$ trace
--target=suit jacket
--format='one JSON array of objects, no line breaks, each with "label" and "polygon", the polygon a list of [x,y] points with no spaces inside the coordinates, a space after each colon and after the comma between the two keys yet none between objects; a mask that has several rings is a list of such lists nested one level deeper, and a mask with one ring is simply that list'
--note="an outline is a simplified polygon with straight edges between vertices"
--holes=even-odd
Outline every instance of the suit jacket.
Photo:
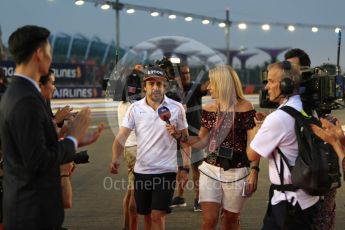
[{"label": "suit jacket", "polygon": [[64,214],[60,181],[59,165],[65,163],[72,161],[75,151],[75,147],[73,141],[66,139],[59,142],[55,128],[51,118],[47,111],[46,104],[40,92],[35,88],[33,84],[26,79],[20,77],[14,76],[9,87],[3,96],[0,105],[0,133],[4,156],[4,194],[3,201],[4,222],[5,228],[26,229],[35,229],[60,227],[63,222]]}]

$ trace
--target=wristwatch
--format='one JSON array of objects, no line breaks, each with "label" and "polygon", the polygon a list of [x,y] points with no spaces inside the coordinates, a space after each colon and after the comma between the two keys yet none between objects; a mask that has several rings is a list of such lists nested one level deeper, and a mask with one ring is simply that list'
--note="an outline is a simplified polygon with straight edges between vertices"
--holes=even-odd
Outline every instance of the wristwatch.
[{"label": "wristwatch", "polygon": [[187,142],[188,140],[188,135],[186,135],[183,133],[181,133],[181,136],[177,139],[181,142]]},{"label": "wristwatch", "polygon": [[185,172],[189,173],[190,169],[186,167],[180,166],[178,168],[179,171],[187,171]]}]

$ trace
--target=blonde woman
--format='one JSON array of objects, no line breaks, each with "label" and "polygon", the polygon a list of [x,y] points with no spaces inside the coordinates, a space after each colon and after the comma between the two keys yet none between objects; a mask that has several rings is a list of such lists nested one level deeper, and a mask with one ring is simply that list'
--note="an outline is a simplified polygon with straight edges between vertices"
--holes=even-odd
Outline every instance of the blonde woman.
[{"label": "blonde woman", "polygon": [[[198,148],[205,148],[207,155],[199,169],[201,173],[199,181],[200,194],[199,199],[202,209],[202,229],[207,230],[216,229],[220,213],[221,215],[221,229],[234,230],[240,229],[240,213],[245,201],[245,196],[248,196],[255,192],[257,185],[257,178],[259,170],[258,165],[259,162],[249,162],[246,153],[247,144],[252,138],[253,134],[255,111],[251,103],[245,99],[240,81],[236,72],[230,66],[222,65],[209,70],[209,78],[210,82],[208,89],[214,102],[207,104],[203,107],[200,132],[197,137],[188,136],[178,133],[173,126],[167,125],[168,132],[176,137],[181,141]],[[245,183],[247,184],[246,189],[243,188]]]}]

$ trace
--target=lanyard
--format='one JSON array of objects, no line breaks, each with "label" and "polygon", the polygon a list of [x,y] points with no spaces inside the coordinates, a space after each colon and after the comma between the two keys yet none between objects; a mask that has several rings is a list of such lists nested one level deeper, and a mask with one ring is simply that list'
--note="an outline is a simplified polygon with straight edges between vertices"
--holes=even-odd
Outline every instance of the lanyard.
[{"label": "lanyard", "polygon": [[[225,139],[228,134],[227,131],[228,130],[227,126],[230,126],[232,130],[233,134],[233,139],[234,137],[234,121],[235,113],[233,112],[226,112],[225,111],[223,115],[220,114],[219,108],[216,113],[216,118],[215,125],[211,133],[211,136],[208,150],[210,151],[208,152],[214,152],[218,149],[220,145]],[[227,122],[231,120],[227,118],[230,114],[232,117],[232,124],[230,124]]]}]

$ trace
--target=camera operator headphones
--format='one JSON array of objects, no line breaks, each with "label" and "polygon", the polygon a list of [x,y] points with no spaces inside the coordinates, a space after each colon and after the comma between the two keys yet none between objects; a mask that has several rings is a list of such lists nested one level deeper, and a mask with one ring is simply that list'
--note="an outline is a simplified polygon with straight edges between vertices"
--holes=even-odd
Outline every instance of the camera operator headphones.
[{"label": "camera operator headphones", "polygon": [[[280,87],[281,95],[287,96],[292,94],[294,92],[295,84],[293,79],[285,73],[285,77],[280,81]],[[291,71],[292,67],[290,62],[285,60],[285,61],[280,62],[282,69],[283,67],[284,72],[289,71]]]}]

